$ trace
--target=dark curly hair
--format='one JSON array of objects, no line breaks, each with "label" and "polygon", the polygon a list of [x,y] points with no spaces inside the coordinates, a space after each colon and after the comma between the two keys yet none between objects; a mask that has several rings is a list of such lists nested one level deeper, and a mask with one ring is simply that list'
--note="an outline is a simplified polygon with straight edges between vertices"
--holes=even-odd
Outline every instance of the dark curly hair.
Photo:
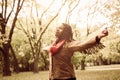
[{"label": "dark curly hair", "polygon": [[74,40],[73,37],[72,29],[71,26],[65,23],[62,23],[63,27],[63,32],[61,36],[59,37],[60,41],[61,39],[65,39],[66,41],[70,41]]}]

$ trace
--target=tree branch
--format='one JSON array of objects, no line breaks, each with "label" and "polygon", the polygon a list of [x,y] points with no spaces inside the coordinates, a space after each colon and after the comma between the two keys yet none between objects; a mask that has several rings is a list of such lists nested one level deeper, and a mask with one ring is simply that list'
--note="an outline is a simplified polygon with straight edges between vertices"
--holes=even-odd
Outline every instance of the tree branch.
[{"label": "tree branch", "polygon": [[62,3],[62,5],[59,9],[57,13],[50,21],[46,26],[43,31],[42,30],[40,37],[39,35],[39,40],[37,41],[37,45],[39,43],[43,35],[47,29],[48,27],[54,20],[59,14],[59,13],[64,5],[65,5],[66,0]]},{"label": "tree branch", "polygon": [[4,12],[5,10],[4,15],[4,19],[6,19],[6,15],[7,9],[7,0],[5,0],[5,8]]},{"label": "tree branch", "polygon": [[13,5],[12,9],[8,15],[7,20],[6,18],[6,23],[7,23],[13,11],[15,4],[15,0],[13,1]]},{"label": "tree branch", "polygon": [[13,31],[15,27],[15,25],[19,11],[20,11],[23,4],[24,0],[22,2],[21,7],[20,5],[20,1],[22,0],[19,0],[17,5],[17,9],[13,20],[12,27],[9,34],[9,39],[11,43],[13,32]]},{"label": "tree branch", "polygon": [[48,11],[54,2],[56,0],[53,0],[46,10],[44,10],[44,11],[41,15],[39,19],[39,25],[41,25],[40,19],[41,21],[43,16],[47,11]]},{"label": "tree branch", "polygon": [[[27,28],[27,31],[24,29],[22,23],[18,20],[23,32],[26,34],[29,41],[30,45],[31,48],[33,53],[33,57],[35,57],[34,54],[35,54],[33,45],[32,44],[31,37],[29,32]],[[26,20],[26,25],[27,23],[27,18]],[[27,26],[28,26],[28,25],[27,24]]]}]

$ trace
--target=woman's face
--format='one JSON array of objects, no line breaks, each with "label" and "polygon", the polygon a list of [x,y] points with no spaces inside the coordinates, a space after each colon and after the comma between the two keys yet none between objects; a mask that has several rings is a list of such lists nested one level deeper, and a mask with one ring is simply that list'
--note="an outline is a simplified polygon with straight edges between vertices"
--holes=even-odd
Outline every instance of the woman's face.
[{"label": "woman's face", "polygon": [[58,38],[61,36],[64,28],[63,25],[60,26],[56,28],[55,36]]}]

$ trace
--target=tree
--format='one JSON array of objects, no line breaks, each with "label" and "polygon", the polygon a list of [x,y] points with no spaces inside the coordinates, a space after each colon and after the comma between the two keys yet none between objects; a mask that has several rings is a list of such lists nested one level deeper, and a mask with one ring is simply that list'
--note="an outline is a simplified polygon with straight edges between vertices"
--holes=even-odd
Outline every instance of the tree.
[{"label": "tree", "polygon": [[[4,61],[3,70],[3,76],[10,76],[11,75],[10,66],[9,54],[9,50],[12,49],[11,46],[12,37],[15,26],[16,20],[17,22],[17,17],[21,9],[24,2],[24,0],[17,0],[19,1],[14,0],[12,1],[2,0],[1,9],[2,7],[2,12],[0,14],[0,28],[1,26],[0,31],[2,35],[1,39],[3,40],[1,48],[2,48],[3,52]],[[13,21],[10,27],[11,27],[9,32],[6,32],[7,25],[12,15],[13,15],[12,21],[13,19]],[[9,6],[8,6],[8,2],[9,4],[12,3],[12,6],[10,11],[7,9],[11,7]],[[15,7],[16,4],[14,3],[17,3],[17,7]]]},{"label": "tree", "polygon": [[[26,18],[25,24],[24,21],[20,21],[19,19],[19,22],[18,22],[21,27],[20,28],[26,35],[29,41],[29,42],[31,49],[34,61],[33,60],[34,64],[33,70],[35,73],[39,72],[38,61],[39,63],[39,55],[44,56],[42,55],[41,55],[42,49],[41,51],[42,45],[42,37],[45,32],[50,25],[55,19],[59,14],[59,13],[64,5],[66,1],[63,1],[60,6],[59,9],[55,12],[56,13],[52,15],[54,16],[48,15],[49,13],[49,9],[52,7],[55,0],[53,0],[49,6],[43,11],[41,15],[38,14],[38,7],[36,2],[33,2],[32,1],[33,5],[31,5],[31,14],[29,18],[29,23],[28,20],[27,22],[28,18]],[[36,15],[37,17],[35,18],[32,13],[32,6],[36,11]],[[50,17],[47,18],[47,22],[44,22],[46,21],[42,18],[46,17],[46,15]],[[25,25],[26,27],[23,26]]]}]

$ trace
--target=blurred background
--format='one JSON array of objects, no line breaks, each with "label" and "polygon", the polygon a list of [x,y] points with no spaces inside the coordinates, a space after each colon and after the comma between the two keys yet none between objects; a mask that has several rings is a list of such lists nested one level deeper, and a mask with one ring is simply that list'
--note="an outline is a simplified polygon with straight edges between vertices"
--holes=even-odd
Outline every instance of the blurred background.
[{"label": "blurred background", "polygon": [[108,65],[120,64],[120,0],[7,0],[0,0],[0,72],[1,76],[11,76],[12,74],[13,73],[26,72],[30,71],[34,73],[37,73],[41,71],[48,71],[49,65],[49,57],[47,52],[43,50],[43,48],[50,45],[54,39],[56,37],[54,36],[55,28],[61,23],[67,23],[72,26],[74,40],[78,40],[83,41],[89,38],[98,34],[102,30],[107,27],[110,34],[101,41],[105,47],[103,49],[97,50],[93,55],[91,51],[90,54],[83,54],[79,52],[75,53],[72,59],[74,66],[76,70],[84,70],[90,67]]}]

